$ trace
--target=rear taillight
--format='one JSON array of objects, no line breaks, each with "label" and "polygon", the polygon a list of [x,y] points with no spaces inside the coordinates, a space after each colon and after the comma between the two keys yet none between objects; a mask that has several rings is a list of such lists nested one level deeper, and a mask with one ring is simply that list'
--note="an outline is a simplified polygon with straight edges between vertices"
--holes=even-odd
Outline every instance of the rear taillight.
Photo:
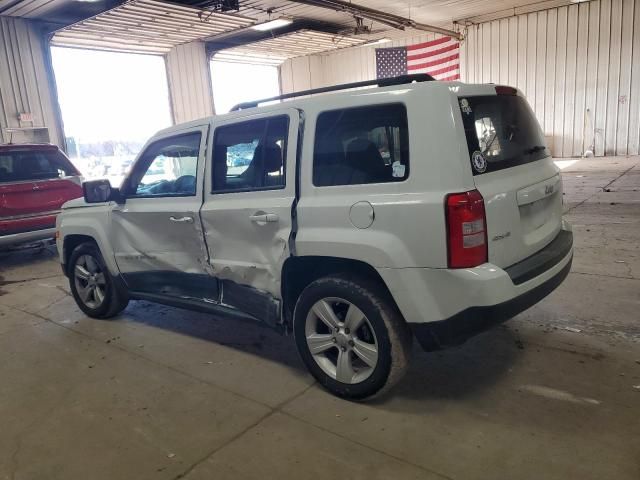
[{"label": "rear taillight", "polygon": [[483,196],[476,190],[466,192],[446,195],[446,204],[447,233],[448,247],[448,267],[453,268],[466,268],[473,267],[486,263],[488,258],[487,249],[486,220]]}]

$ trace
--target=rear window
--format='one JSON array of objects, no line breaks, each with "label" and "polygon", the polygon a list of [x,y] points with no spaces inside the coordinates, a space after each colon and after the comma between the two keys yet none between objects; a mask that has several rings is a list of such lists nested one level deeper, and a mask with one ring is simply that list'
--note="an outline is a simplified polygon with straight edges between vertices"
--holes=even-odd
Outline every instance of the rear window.
[{"label": "rear window", "polygon": [[459,100],[471,164],[474,175],[491,172],[532,162],[548,157],[550,153],[546,147],[543,134],[532,111],[524,98],[516,95],[498,95],[496,96],[486,96],[464,97]]},{"label": "rear window", "polygon": [[0,183],[4,183],[22,181],[31,181],[53,179],[69,176],[78,175],[76,170],[61,152],[53,150],[49,151],[27,151],[15,150],[17,151],[0,152]]}]

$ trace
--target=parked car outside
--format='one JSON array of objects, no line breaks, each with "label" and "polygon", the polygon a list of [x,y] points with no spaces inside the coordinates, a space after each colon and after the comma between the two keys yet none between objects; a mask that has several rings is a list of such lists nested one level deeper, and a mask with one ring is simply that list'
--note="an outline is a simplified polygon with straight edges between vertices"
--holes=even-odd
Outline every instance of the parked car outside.
[{"label": "parked car outside", "polygon": [[9,144],[0,146],[0,247],[5,247],[54,238],[56,217],[65,202],[82,196],[81,175],[65,155],[57,146],[48,144]]},{"label": "parked car outside", "polygon": [[[84,198],[65,203],[57,225],[60,258],[76,302],[88,316],[111,318],[124,309],[130,299],[141,299],[202,311],[233,313],[234,317],[258,320],[293,335],[304,364],[323,387],[342,398],[361,399],[380,394],[397,382],[407,367],[413,337],[428,351],[456,344],[523,311],[553,291],[568,276],[573,256],[572,228],[562,219],[562,181],[531,108],[518,90],[509,87],[433,81],[426,75],[342,85],[343,92],[298,99],[258,108],[251,102],[231,113],[180,125],[159,132],[148,142],[118,190],[104,180],[84,183]],[[171,163],[171,176],[158,182],[156,169]],[[251,159],[243,169],[235,166],[236,157]],[[377,83],[378,89],[346,90]]]}]

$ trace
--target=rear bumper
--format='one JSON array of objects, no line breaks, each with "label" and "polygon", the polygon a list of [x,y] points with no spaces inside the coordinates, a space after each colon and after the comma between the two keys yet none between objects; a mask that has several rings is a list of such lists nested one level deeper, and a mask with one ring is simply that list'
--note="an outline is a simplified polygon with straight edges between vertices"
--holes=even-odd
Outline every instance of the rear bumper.
[{"label": "rear bumper", "polygon": [[460,344],[469,338],[511,318],[532,306],[548,295],[564,281],[571,268],[573,258],[570,258],[563,268],[551,278],[538,286],[512,299],[493,306],[471,307],[445,320],[427,323],[409,323],[416,338],[424,350],[429,351],[437,350],[445,347]]},{"label": "rear bumper", "polygon": [[459,343],[495,324],[505,321],[533,305],[551,292],[564,280],[570,270],[573,255],[571,227],[565,223],[557,238],[536,254],[506,269],[487,263],[475,268],[461,269],[404,268],[400,269],[380,268],[378,271],[388,287],[404,317],[425,349],[432,350]]},{"label": "rear bumper", "polygon": [[55,238],[56,227],[48,228],[5,235],[0,236],[0,247],[6,247],[19,244],[34,242],[42,240],[51,239]]}]

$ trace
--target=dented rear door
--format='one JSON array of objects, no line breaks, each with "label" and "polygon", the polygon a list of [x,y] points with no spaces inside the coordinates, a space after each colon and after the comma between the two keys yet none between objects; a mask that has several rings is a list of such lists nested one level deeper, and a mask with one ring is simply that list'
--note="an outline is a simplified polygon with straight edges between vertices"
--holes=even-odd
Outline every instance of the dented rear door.
[{"label": "dented rear door", "polygon": [[262,113],[215,121],[211,141],[213,148],[207,167],[207,177],[205,181],[205,201],[200,212],[213,275],[220,281],[221,302],[269,323],[277,323],[279,319],[280,275],[283,262],[290,255],[293,205],[296,197],[296,155],[301,113],[297,109],[284,108]]}]

